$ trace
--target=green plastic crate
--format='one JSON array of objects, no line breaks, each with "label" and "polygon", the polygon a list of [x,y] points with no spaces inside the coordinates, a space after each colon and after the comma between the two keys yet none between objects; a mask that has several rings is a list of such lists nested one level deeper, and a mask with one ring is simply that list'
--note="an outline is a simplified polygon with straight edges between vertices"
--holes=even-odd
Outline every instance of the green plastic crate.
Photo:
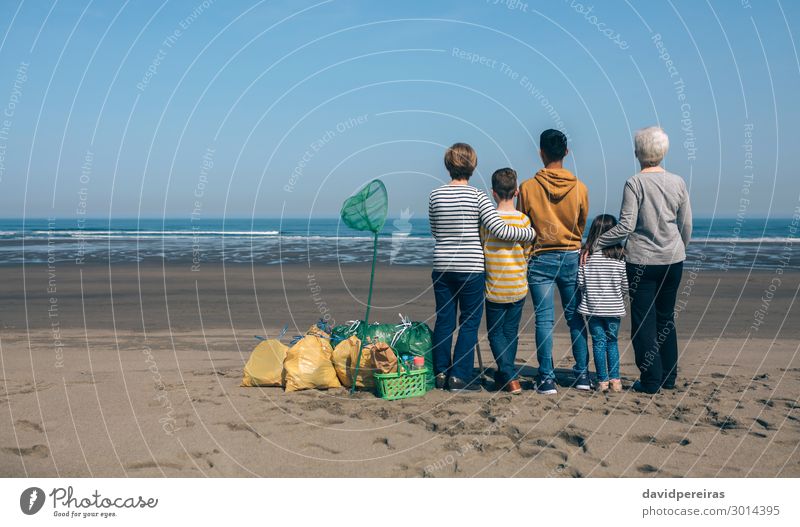
[{"label": "green plastic crate", "polygon": [[376,373],[374,376],[376,383],[377,395],[386,400],[395,400],[421,396],[426,393],[426,380],[427,368],[415,370],[404,370],[394,373],[382,374]]}]

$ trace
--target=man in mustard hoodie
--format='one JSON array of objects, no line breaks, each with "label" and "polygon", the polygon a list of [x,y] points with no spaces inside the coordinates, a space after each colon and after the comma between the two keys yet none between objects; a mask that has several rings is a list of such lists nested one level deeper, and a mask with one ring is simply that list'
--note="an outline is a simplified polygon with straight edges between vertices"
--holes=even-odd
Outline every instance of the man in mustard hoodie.
[{"label": "man in mustard hoodie", "polygon": [[550,129],[540,135],[540,156],[545,166],[519,187],[518,209],[529,217],[536,234],[533,244],[533,254],[528,267],[528,283],[535,309],[535,318],[538,370],[537,392],[541,394],[557,394],[552,354],[552,334],[555,323],[554,308],[554,291],[558,287],[571,337],[575,378],[573,386],[580,390],[592,390],[588,374],[588,352],[586,328],[583,317],[576,311],[580,301],[577,283],[581,244],[588,213],[588,194],[586,186],[563,166],[563,159],[568,153],[566,136],[561,131]]}]

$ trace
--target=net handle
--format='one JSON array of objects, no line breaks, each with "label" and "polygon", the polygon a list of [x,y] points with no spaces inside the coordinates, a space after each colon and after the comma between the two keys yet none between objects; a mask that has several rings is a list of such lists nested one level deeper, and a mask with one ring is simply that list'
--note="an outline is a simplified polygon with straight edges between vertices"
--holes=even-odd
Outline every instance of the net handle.
[{"label": "net handle", "polygon": [[350,394],[354,394],[356,390],[357,379],[360,367],[360,363],[364,346],[364,333],[369,324],[369,317],[370,313],[374,279],[378,245],[378,233],[374,232],[373,251],[373,255],[370,278],[368,294],[367,304],[364,322],[359,328],[360,338],[360,344]]}]

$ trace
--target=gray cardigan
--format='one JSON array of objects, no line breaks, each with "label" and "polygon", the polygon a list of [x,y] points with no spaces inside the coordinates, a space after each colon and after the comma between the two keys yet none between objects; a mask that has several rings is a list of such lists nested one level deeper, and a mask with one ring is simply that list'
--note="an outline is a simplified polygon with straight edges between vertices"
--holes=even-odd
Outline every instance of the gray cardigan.
[{"label": "gray cardigan", "polygon": [[692,227],[692,217],[688,191],[684,180],[676,174],[665,172],[640,172],[628,179],[625,185],[619,221],[618,225],[601,235],[596,244],[597,249],[620,244],[625,244],[626,261],[634,264],[655,265],[664,265],[681,262],[686,258],[685,249],[690,240]]}]

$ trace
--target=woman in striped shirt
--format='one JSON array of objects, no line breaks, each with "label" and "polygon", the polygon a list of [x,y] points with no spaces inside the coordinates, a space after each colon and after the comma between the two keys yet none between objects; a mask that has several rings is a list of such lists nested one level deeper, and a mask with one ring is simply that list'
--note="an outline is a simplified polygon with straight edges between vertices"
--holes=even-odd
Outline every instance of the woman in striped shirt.
[{"label": "woman in striped shirt", "polygon": [[[483,249],[480,236],[481,224],[495,237],[502,240],[531,241],[535,234],[532,228],[521,229],[507,225],[497,212],[485,193],[469,185],[469,180],[477,165],[477,155],[472,147],[464,143],[456,143],[446,151],[444,162],[452,181],[431,191],[429,203],[429,221],[435,242],[432,278],[436,304],[436,320],[433,336],[433,363],[437,388],[459,392],[480,390],[479,380],[473,377],[474,350],[477,343],[477,333],[483,311],[485,281]],[[458,322],[459,331],[454,350],[451,355],[453,335],[456,328],[457,306],[460,311]]]},{"label": "woman in striped shirt", "polygon": [[625,315],[624,295],[628,288],[624,251],[621,245],[609,246],[593,253],[591,249],[599,237],[617,225],[617,219],[613,215],[603,214],[596,217],[591,224],[584,248],[589,254],[585,265],[580,266],[578,272],[578,286],[581,290],[581,299],[577,312],[587,317],[588,328],[592,338],[593,356],[595,364],[599,391],[607,391],[610,387],[613,392],[622,392],[619,367],[618,335],[621,317]]}]

